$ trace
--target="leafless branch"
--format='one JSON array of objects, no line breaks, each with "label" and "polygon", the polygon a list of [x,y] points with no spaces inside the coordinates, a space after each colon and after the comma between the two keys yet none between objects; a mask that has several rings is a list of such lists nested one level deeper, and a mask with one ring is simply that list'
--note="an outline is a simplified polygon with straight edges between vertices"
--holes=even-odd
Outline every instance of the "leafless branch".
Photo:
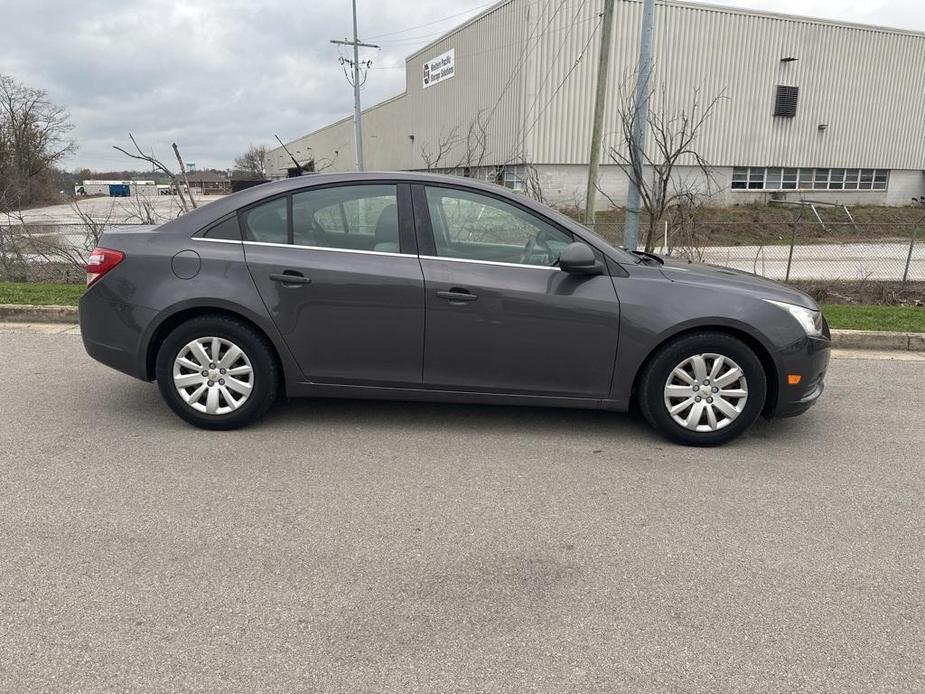
[{"label": "leafless branch", "polygon": [[[639,150],[632,145],[636,114],[635,97],[620,88],[618,110],[621,127],[617,135],[618,144],[609,148],[610,157],[639,189],[642,205],[648,215],[648,226],[645,237],[645,249],[651,252],[658,236],[660,224],[669,208],[678,207],[690,210],[699,208],[701,199],[709,196],[715,184],[715,172],[696,147],[696,142],[701,131],[725,96],[723,92],[703,105],[699,88],[694,90],[689,107],[674,113],[651,108],[646,123],[653,147]],[[694,167],[693,175],[681,176],[677,169],[681,167]],[[668,103],[667,92],[663,89],[659,103]]]},{"label": "leafless branch", "polygon": [[150,154],[145,153],[138,144],[133,135],[129,132],[129,137],[137,153],[133,153],[113,144],[113,148],[131,158],[146,162],[165,175],[170,178],[173,188],[177,193],[182,210],[185,214],[189,209],[183,193],[183,187],[178,178],[166,165],[154,156],[153,152]]},{"label": "leafless branch", "polygon": [[421,157],[427,170],[438,168],[439,165],[460,142],[459,129],[457,125],[448,132],[441,131],[437,141],[435,149],[430,149],[425,145],[420,148]]}]

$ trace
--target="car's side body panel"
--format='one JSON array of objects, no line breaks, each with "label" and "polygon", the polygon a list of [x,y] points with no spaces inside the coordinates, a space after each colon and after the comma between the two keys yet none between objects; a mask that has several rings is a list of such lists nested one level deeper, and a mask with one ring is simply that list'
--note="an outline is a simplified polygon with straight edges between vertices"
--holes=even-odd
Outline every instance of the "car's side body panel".
[{"label": "car's side body panel", "polygon": [[[421,257],[426,287],[426,330],[424,380],[430,387],[491,392],[607,398],[616,354],[620,309],[609,277],[571,275],[556,268],[469,262],[445,258]],[[455,290],[466,290],[476,300],[459,302],[446,298]]]},{"label": "car's side body panel", "polygon": [[[299,364],[302,377],[314,382],[401,385],[420,386],[424,331],[424,297],[421,267],[416,256],[389,253],[359,252],[244,242],[247,265],[270,314]],[[270,278],[282,272],[299,272],[312,283],[290,285]]]},{"label": "car's side body panel", "polygon": [[[125,260],[85,293],[80,302],[81,330],[87,350],[118,355],[118,369],[135,377],[148,380],[154,377],[149,368],[149,345],[162,325],[180,312],[198,309],[217,309],[240,315],[255,324],[273,343],[287,374],[298,374],[298,369],[273,323],[246,268],[242,244],[158,233],[115,230],[104,234],[100,241],[101,246],[114,246],[125,253]],[[184,280],[174,274],[175,257],[198,258],[199,271]]]},{"label": "car's side body panel", "polygon": [[723,329],[745,336],[760,348],[768,359],[777,388],[770,391],[779,394],[779,402],[772,403],[770,413],[801,396],[804,388],[789,386],[786,377],[794,361],[786,359],[786,354],[806,349],[808,339],[798,324],[784,311],[764,300],[767,293],[763,288],[731,292],[721,284],[669,281],[659,267],[651,265],[636,265],[627,268],[628,277],[615,277],[614,281],[621,306],[621,335],[611,399],[621,408],[626,407],[631,399],[636,377],[646,360],[658,346],[680,334],[700,329]]}]

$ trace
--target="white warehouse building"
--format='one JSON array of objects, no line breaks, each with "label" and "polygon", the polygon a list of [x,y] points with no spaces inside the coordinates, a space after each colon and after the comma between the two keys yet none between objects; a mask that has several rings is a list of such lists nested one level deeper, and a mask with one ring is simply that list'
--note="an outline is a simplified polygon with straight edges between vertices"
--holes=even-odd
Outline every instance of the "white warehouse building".
[{"label": "white warehouse building", "polygon": [[[905,205],[925,191],[925,34],[915,32],[683,2],[657,3],[652,113],[676,115],[720,97],[693,146],[712,169],[712,204],[735,204],[772,199],[809,199],[850,204]],[[583,205],[589,152],[603,0],[503,0],[406,58],[406,91],[363,111],[365,160],[368,170],[437,170],[484,178],[521,190],[526,176],[538,184],[547,203]],[[617,0],[606,106],[600,188],[617,205],[626,202],[627,177],[608,155],[611,147],[624,147],[620,114],[635,81],[642,3],[638,0]],[[352,115],[286,144],[305,167],[339,171],[356,169],[353,120]],[[276,178],[292,175],[289,155],[279,147],[269,153],[269,175]],[[686,159],[678,177],[700,172]],[[655,145],[650,131],[646,150]],[[599,196],[599,207],[611,204]]]}]

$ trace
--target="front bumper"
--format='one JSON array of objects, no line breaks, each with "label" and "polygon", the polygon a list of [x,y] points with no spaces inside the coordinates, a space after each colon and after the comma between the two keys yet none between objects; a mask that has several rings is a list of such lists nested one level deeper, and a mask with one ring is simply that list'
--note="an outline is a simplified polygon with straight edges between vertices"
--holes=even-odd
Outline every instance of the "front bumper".
[{"label": "front bumper", "polygon": [[[825,388],[825,378],[830,358],[831,342],[826,328],[824,337],[818,338],[807,337],[785,350],[779,355],[780,367],[777,406],[772,415],[778,417],[788,417],[802,414],[818,401]],[[788,376],[792,374],[800,376],[800,383],[793,385],[789,383]]]}]

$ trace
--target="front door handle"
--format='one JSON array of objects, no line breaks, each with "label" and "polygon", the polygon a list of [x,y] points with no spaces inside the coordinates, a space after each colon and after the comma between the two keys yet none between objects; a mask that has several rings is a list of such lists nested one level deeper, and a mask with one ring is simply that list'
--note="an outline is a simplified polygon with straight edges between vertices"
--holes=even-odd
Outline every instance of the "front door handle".
[{"label": "front door handle", "polygon": [[312,280],[309,278],[301,274],[294,271],[284,271],[286,272],[270,274],[269,278],[273,281],[292,286],[310,284]]},{"label": "front door handle", "polygon": [[451,302],[471,302],[476,301],[478,297],[467,290],[460,288],[454,288],[449,291],[437,291],[436,295],[441,298]]}]

